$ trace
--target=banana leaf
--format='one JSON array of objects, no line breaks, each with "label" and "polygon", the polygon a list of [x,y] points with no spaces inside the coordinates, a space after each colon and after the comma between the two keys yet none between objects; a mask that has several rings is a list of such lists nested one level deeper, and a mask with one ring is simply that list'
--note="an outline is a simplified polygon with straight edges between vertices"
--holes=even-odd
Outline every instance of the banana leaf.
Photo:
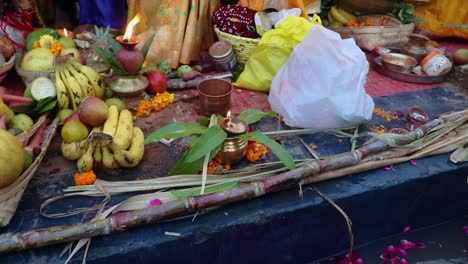
[{"label": "banana leaf", "polygon": [[144,144],[150,144],[148,143],[158,142],[164,138],[169,138],[176,139],[193,134],[200,134],[204,133],[207,129],[207,127],[199,125],[193,124],[179,124],[175,123],[166,126],[152,133],[144,140]]},{"label": "banana leaf", "polygon": [[236,137],[246,140],[256,141],[261,143],[265,145],[271,149],[271,150],[288,169],[293,169],[295,168],[295,164],[293,159],[289,153],[278,143],[274,140],[258,131],[254,131],[256,132],[247,133]]},{"label": "banana leaf", "polygon": [[193,162],[205,156],[205,155],[221,145],[227,137],[227,134],[222,129],[219,125],[215,125],[208,128],[200,137],[195,144],[191,146],[189,152],[187,152],[186,157],[187,162]]},{"label": "banana leaf", "polygon": [[263,118],[263,117],[268,116],[276,118],[278,117],[278,114],[272,111],[268,112],[264,112],[254,109],[248,109],[239,114],[238,119],[245,121],[249,125],[254,123],[258,121]]}]

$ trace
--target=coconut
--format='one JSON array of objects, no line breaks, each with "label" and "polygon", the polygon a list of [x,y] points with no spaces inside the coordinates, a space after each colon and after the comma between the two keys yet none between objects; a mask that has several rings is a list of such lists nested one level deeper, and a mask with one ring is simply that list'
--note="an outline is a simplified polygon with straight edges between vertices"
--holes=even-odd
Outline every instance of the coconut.
[{"label": "coconut", "polygon": [[6,131],[0,129],[0,168],[2,168],[0,171],[0,188],[6,187],[11,184],[20,176],[23,169],[24,161],[24,152],[22,147],[19,141],[12,135]]}]

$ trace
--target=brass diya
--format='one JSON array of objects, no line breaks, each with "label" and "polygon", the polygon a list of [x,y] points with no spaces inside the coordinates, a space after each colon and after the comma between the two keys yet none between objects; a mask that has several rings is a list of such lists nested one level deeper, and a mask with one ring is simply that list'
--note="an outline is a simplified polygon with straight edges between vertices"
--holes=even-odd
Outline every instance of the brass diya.
[{"label": "brass diya", "polygon": [[220,125],[223,130],[228,133],[228,138],[222,143],[221,147],[216,156],[223,164],[234,164],[240,162],[245,155],[246,154],[248,141],[232,136],[240,135],[246,133],[248,129],[248,125],[245,121],[235,118],[231,119],[229,110],[228,117],[224,119]]},{"label": "brass diya", "polygon": [[147,87],[148,87],[149,83],[148,79],[144,76],[140,75],[136,75],[134,76],[117,76],[113,78],[109,81],[108,85],[113,92],[118,95],[124,97],[134,97],[139,95],[143,93]]}]

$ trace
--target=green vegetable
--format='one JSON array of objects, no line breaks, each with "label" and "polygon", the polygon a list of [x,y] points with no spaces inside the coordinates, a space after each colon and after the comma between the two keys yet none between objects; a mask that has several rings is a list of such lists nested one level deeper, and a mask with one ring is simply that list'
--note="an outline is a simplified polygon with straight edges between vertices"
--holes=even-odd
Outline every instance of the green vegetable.
[{"label": "green vegetable", "polygon": [[29,33],[26,39],[26,44],[27,50],[31,50],[34,43],[34,42],[39,40],[42,35],[49,35],[56,39],[59,37],[57,31],[53,29],[49,28],[40,28],[36,30]]},{"label": "green vegetable", "polygon": [[424,21],[420,18],[415,16],[414,13],[416,7],[412,4],[406,3],[395,3],[389,15],[400,20],[403,24],[407,24],[415,22],[422,22]]},{"label": "green vegetable", "polygon": [[24,96],[29,97],[37,101],[39,101],[42,99],[49,97],[56,97],[56,89],[54,84],[53,81],[46,77],[41,76],[33,80],[27,87],[25,91]]}]

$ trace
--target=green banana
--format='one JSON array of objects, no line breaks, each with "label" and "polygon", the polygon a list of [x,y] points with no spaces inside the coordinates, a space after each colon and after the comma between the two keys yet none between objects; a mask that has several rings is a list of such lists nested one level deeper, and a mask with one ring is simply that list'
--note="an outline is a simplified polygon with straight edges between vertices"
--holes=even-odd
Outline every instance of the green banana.
[{"label": "green banana", "polygon": [[98,72],[97,72],[92,68],[86,65],[84,65],[72,59],[70,60],[69,60],[72,66],[78,71],[86,76],[90,82],[93,87],[95,92],[95,96],[100,97],[98,98],[103,98],[105,94],[105,84]]}]

